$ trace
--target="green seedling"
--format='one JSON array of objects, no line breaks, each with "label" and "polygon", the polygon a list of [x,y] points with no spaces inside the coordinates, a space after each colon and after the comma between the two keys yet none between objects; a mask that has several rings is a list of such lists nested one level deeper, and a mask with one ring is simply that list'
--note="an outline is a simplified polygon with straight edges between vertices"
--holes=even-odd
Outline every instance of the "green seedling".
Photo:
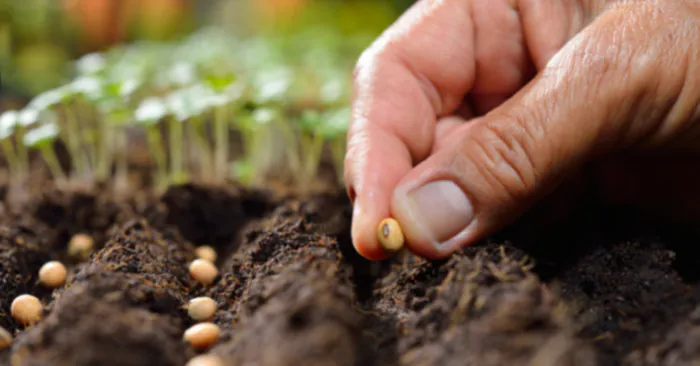
[{"label": "green seedling", "polygon": [[90,173],[95,175],[99,165],[100,152],[100,132],[103,128],[100,123],[100,119],[97,113],[95,106],[103,96],[102,87],[102,79],[95,76],[80,76],[69,84],[69,88],[74,96],[76,109],[76,119],[79,125],[80,131],[75,138],[81,140],[85,146],[87,165],[85,168],[87,174],[89,169]]},{"label": "green seedling", "polygon": [[[17,140],[21,141],[29,128],[38,122],[39,117],[39,113],[37,110],[30,108],[26,108],[18,112],[17,118],[17,122],[14,134]],[[22,178],[23,179],[28,176],[29,166],[30,163],[28,150],[24,144],[18,143],[17,146],[17,160],[19,164],[20,173]]]},{"label": "green seedling", "polygon": [[324,122],[321,128],[321,133],[329,145],[338,183],[342,185],[344,180],[344,163],[346,147],[346,136],[351,116],[351,109],[348,107],[341,108],[329,111],[325,115]]},{"label": "green seedling", "polygon": [[213,94],[207,98],[205,104],[213,109],[214,113],[213,127],[214,135],[214,178],[218,181],[222,181],[227,175],[229,161],[228,157],[230,146],[229,136],[230,132],[229,127],[230,121],[233,120],[233,113],[235,109],[232,104],[238,96],[237,90],[236,78],[234,74],[226,72],[219,73],[210,73],[205,78],[206,83],[213,92]]},{"label": "green seedling", "polygon": [[307,187],[310,182],[317,177],[318,171],[321,161],[324,147],[329,144],[337,176],[338,181],[342,182],[343,163],[345,151],[345,134],[349,125],[350,113],[350,109],[346,107],[321,112],[314,110],[305,110],[299,120],[300,124],[301,155],[302,163],[301,170],[298,174],[298,182],[302,187]]},{"label": "green seedling", "polygon": [[79,100],[79,94],[69,85],[61,87],[47,91],[39,95],[30,102],[28,106],[41,112],[45,111],[54,110],[59,107],[63,107],[63,122],[59,132],[62,140],[66,142],[66,146],[72,158],[74,171],[79,177],[86,177],[88,172],[89,156],[82,148],[81,130],[77,111]]},{"label": "green seedling", "polygon": [[116,168],[115,182],[115,186],[121,189],[125,189],[128,182],[128,133],[127,129],[132,120],[132,112],[128,105],[122,103],[118,100],[110,100],[108,99],[97,105],[103,119],[99,124],[102,126],[101,133],[101,141],[102,147],[98,162],[99,163],[96,178],[100,181],[106,181],[110,175],[113,162]]},{"label": "green seedling", "polygon": [[300,170],[297,175],[298,182],[302,189],[309,186],[310,182],[316,177],[322,154],[325,138],[322,133],[323,123],[323,114],[315,110],[304,110],[299,120],[300,132],[300,139],[301,165]]},{"label": "green seedling", "polygon": [[[278,174],[289,168],[304,188],[316,177],[324,148],[329,147],[340,181],[345,147],[344,134],[349,113],[345,105],[349,98],[351,62],[364,47],[344,42],[345,38],[331,32],[311,32],[258,37],[242,40],[231,39],[230,35],[207,28],[175,44],[162,44],[143,42],[117,47],[104,53],[93,53],[80,58],[74,65],[78,77],[66,86],[43,93],[34,99],[23,118],[16,112],[0,118],[0,139],[13,171],[21,170],[23,144],[14,145],[13,141],[27,129],[20,121],[36,120],[36,113],[54,112],[60,140],[65,142],[74,163],[72,174],[94,173],[95,180],[107,180],[116,162],[118,181],[126,176],[127,129],[134,127],[145,130],[156,167],[156,180],[161,188],[166,182],[181,183],[191,178],[190,166],[195,166],[204,180],[223,181],[232,173],[229,134],[234,130],[242,136],[243,157],[235,160],[232,172],[244,182],[257,183],[270,172]],[[188,164],[189,152],[193,152],[198,164]],[[161,135],[161,127],[166,127],[168,134],[166,142]]]},{"label": "green seedling", "polygon": [[55,153],[53,145],[59,134],[59,130],[58,125],[54,122],[49,122],[40,125],[30,130],[23,136],[22,142],[26,147],[38,149],[41,153],[50,171],[58,185],[64,185],[67,181],[67,177],[63,170]]},{"label": "green seedling", "polygon": [[214,178],[218,181],[224,180],[227,175],[229,160],[230,130],[229,128],[230,122],[233,118],[232,113],[235,107],[231,104],[234,102],[233,96],[229,94],[217,94],[207,99],[207,104],[213,108],[214,112],[214,132],[215,136],[214,169]]},{"label": "green seedling", "polygon": [[165,104],[160,98],[151,97],[141,102],[134,115],[135,122],[140,125],[145,129],[150,150],[154,157],[156,165],[156,183],[161,190],[167,185],[168,174],[167,167],[167,161],[158,126],[158,122],[165,118],[169,112]]},{"label": "green seedling", "polygon": [[200,164],[203,171],[203,175],[207,177],[211,176],[211,149],[206,137],[206,132],[201,118],[201,114],[204,108],[204,101],[209,94],[207,89],[200,86],[202,85],[195,85],[191,87],[176,91],[167,96],[166,101],[166,105],[170,115],[168,127],[170,163],[171,170],[169,178],[173,181],[183,181],[186,177],[184,166],[183,148],[184,142],[183,131],[187,121],[191,121],[190,127],[194,130],[194,136],[195,142],[199,150]]},{"label": "green seedling", "polygon": [[[290,171],[297,175],[301,168],[301,163],[299,158],[297,134],[284,111],[288,108],[287,104],[289,100],[290,90],[294,84],[294,71],[290,66],[272,63],[254,71],[251,83],[252,90],[249,96],[253,104],[261,108],[256,113],[255,122],[239,126],[244,138],[244,144],[257,145],[256,136],[264,130],[260,127],[270,124],[269,128],[275,128],[282,136],[287,154],[283,157]],[[257,57],[268,57],[269,63],[273,56],[260,53],[270,50],[258,50]],[[257,151],[256,146],[250,153]]]},{"label": "green seedling", "polygon": [[125,188],[128,180],[128,125],[132,122],[133,112],[128,102],[130,98],[138,89],[141,84],[141,80],[129,79],[115,81],[109,80],[102,83],[101,95],[96,102],[102,119],[98,124],[100,128],[100,153],[97,161],[96,178],[100,181],[105,181],[109,178],[113,161],[116,154],[116,187]]},{"label": "green seedling", "polygon": [[269,126],[279,118],[280,114],[278,110],[271,108],[258,108],[251,113],[240,116],[238,124],[242,135],[243,145],[243,158],[238,160],[234,165],[234,170],[235,178],[247,185],[251,185],[257,183],[262,177],[261,171],[265,165],[265,160],[267,153],[271,148],[264,145],[267,131],[269,133]]}]

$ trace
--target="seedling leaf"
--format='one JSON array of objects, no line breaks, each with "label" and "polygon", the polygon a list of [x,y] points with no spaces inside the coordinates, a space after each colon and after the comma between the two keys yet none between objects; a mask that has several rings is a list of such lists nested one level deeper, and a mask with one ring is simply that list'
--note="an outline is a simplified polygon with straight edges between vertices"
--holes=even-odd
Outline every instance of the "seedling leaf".
[{"label": "seedling leaf", "polygon": [[36,123],[39,119],[39,110],[31,108],[26,108],[19,112],[18,117],[18,124],[23,127],[28,127]]},{"label": "seedling leaf", "polygon": [[45,146],[52,143],[57,137],[59,132],[58,126],[54,123],[47,123],[39,126],[29,131],[24,135],[23,140],[24,145],[34,148],[37,147]]},{"label": "seedling leaf", "polygon": [[152,97],[146,99],[141,102],[139,106],[136,110],[134,115],[136,122],[149,125],[154,124],[166,116],[168,112],[167,107],[163,101],[158,98]]},{"label": "seedling leaf", "polygon": [[80,95],[84,96],[87,100],[94,101],[98,100],[102,97],[103,93],[102,88],[102,83],[101,79],[91,76],[81,76],[76,79],[71,83],[71,87],[73,91]]},{"label": "seedling leaf", "polygon": [[106,59],[104,55],[96,52],[84,55],[76,62],[76,66],[77,72],[81,75],[87,75],[96,74],[104,70],[107,64]]},{"label": "seedling leaf", "polygon": [[71,92],[70,88],[64,87],[60,87],[55,89],[44,92],[38,95],[29,102],[27,106],[28,107],[33,109],[42,110],[48,109],[66,100],[69,96]]},{"label": "seedling leaf", "polygon": [[6,139],[12,135],[18,123],[18,119],[19,113],[15,110],[5,110],[0,117],[0,139]]}]

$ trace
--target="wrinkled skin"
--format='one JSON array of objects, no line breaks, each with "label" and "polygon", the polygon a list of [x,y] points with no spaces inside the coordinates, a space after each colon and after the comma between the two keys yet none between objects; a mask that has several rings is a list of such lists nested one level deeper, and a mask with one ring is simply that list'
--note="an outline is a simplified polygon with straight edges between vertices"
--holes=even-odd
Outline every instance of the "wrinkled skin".
[{"label": "wrinkled skin", "polygon": [[555,212],[550,217],[564,217],[555,207],[573,209],[581,189],[594,190],[600,198],[666,214],[678,220],[700,218],[700,20],[700,0],[550,0],[425,0],[417,2],[359,58],[355,74],[355,90],[345,172],[348,192],[354,204],[352,239],[359,254],[376,261],[387,257],[375,239],[377,224],[390,215],[402,224],[409,250],[428,259],[445,258],[458,248],[468,246],[518,220],[531,210]]}]

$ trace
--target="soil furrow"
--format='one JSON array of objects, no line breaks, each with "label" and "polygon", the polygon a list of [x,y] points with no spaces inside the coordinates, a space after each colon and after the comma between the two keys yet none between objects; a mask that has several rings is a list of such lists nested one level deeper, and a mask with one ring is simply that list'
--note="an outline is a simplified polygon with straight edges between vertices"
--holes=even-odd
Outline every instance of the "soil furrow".
[{"label": "soil furrow", "polygon": [[52,255],[46,250],[46,244],[28,228],[15,226],[7,228],[0,228],[0,290],[0,325],[12,333],[24,328],[9,315],[11,304],[15,297],[27,293],[32,294],[45,302],[49,300],[52,291],[44,288],[38,284],[38,273],[41,266],[52,259]]},{"label": "soil furrow", "polygon": [[506,253],[505,247],[491,247],[471,248],[443,262],[421,262],[401,268],[383,281],[384,286],[377,289],[379,311],[392,313],[399,319],[398,344],[401,365],[581,365],[597,365],[595,350],[577,338],[567,316],[565,306],[531,271],[529,259],[520,252]]},{"label": "soil furrow", "polygon": [[212,295],[222,307],[215,320],[225,331],[224,342],[212,351],[221,355],[232,365],[240,365],[255,361],[268,365],[368,365],[373,358],[363,333],[367,321],[357,301],[352,280],[352,267],[344,260],[336,240],[315,231],[312,225],[303,218],[302,209],[297,205],[292,204],[279,208],[268,220],[261,222],[247,233],[247,242],[232,259],[226,273]]},{"label": "soil furrow", "polygon": [[182,332],[190,323],[183,306],[198,287],[188,276],[187,265],[194,257],[192,245],[177,237],[158,233],[142,220],[134,220],[126,224],[114,233],[103,249],[93,255],[88,263],[79,270],[68,285],[55,293],[56,300],[48,306],[48,314],[42,322],[20,334],[13,347],[12,365],[25,366],[54,364],[60,365],[182,365],[193,352],[182,343]]}]

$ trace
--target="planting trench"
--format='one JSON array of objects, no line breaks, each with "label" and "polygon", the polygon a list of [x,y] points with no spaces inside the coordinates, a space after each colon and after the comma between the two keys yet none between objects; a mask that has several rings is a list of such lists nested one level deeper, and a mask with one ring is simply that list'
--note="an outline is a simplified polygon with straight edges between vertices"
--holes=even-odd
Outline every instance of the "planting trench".
[{"label": "planting trench", "polygon": [[[700,357],[699,271],[692,250],[697,241],[678,230],[667,232],[634,221],[591,215],[534,242],[503,234],[455,254],[451,259],[431,263],[405,254],[381,263],[367,262],[354,253],[349,236],[351,209],[343,195],[319,195],[303,200],[273,198],[271,194],[231,186],[217,187],[190,184],[171,188],[160,198],[142,192],[122,201],[88,191],[61,191],[50,189],[36,195],[18,211],[4,210],[0,219],[0,324],[16,336],[11,348],[0,352],[0,365],[183,365],[198,353],[182,342],[182,332],[193,324],[183,306],[191,297],[211,296],[219,305],[213,321],[222,329],[221,339],[211,350],[229,365],[586,365],[696,365]],[[195,258],[194,247],[205,243],[217,248],[219,275],[211,287],[194,282],[186,266]],[[44,319],[26,330],[9,316],[10,301],[21,293],[33,293],[46,304]],[[70,265],[67,285],[50,292],[36,283],[39,266],[53,258]],[[65,256],[67,239],[80,231],[93,235],[98,249],[87,262],[76,263]]]}]

